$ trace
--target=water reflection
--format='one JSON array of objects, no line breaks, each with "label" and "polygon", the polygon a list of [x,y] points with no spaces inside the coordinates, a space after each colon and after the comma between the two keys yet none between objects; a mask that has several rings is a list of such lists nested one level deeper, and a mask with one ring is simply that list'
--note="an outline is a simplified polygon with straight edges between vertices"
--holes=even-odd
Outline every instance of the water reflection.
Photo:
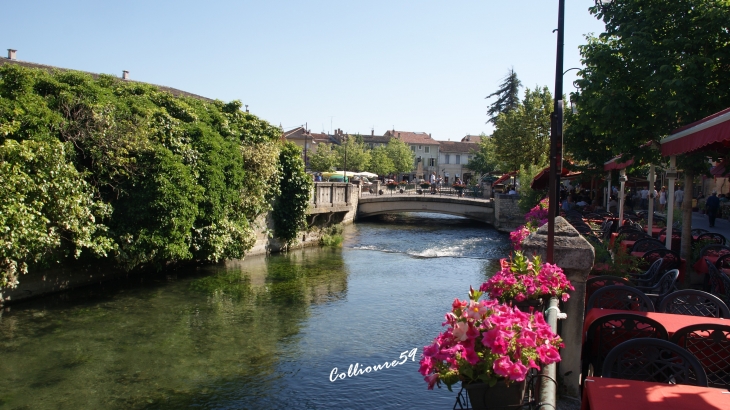
[{"label": "water reflection", "polygon": [[[506,245],[505,237],[488,228],[452,218],[406,216],[402,226],[375,220],[346,228],[344,249],[307,249],[270,257],[256,257],[172,275],[122,281],[14,306],[0,316],[0,409],[163,408],[425,408],[451,408],[454,395],[446,390],[427,392],[415,360],[374,373],[331,382],[328,378],[334,366],[345,372],[350,364],[368,366],[398,359],[401,352],[423,347],[441,330],[440,321],[454,297],[465,298],[469,285],[477,285],[494,272],[495,258]],[[416,253],[427,251],[438,253],[449,248],[458,248],[454,256],[424,257]]]}]

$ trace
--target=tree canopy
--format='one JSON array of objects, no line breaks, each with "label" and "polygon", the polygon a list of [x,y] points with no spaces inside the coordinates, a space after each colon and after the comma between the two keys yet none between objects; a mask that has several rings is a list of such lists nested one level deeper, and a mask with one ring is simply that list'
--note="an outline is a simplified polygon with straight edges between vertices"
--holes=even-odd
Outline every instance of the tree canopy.
[{"label": "tree canopy", "polygon": [[[121,268],[163,267],[179,261],[215,261],[241,257],[255,243],[254,220],[271,209],[272,200],[279,197],[283,188],[294,196],[297,207],[286,216],[299,228],[302,190],[308,187],[300,169],[301,157],[288,148],[280,159],[281,131],[241,109],[240,101],[225,102],[175,96],[150,85],[72,71],[51,72],[8,64],[0,66],[0,219],[6,229],[0,232],[0,287],[17,283],[17,275],[31,268],[44,268],[68,258],[101,258]],[[282,173],[291,177],[289,184],[279,184]]]},{"label": "tree canopy", "polygon": [[693,122],[730,106],[730,0],[681,0],[668,2],[661,0],[624,0],[612,2],[608,8],[591,10],[606,24],[605,32],[596,37],[587,37],[588,43],[580,48],[584,67],[579,74],[582,78],[576,81],[579,91],[574,97],[579,109],[570,128],[566,129],[566,144],[576,157],[600,164],[615,155],[621,154],[649,162],[658,160],[658,152],[643,145],[649,141],[658,141],[678,127]]},{"label": "tree canopy", "polygon": [[515,109],[499,115],[495,123],[496,128],[492,136],[494,151],[493,157],[503,164],[503,171],[518,170],[521,165],[528,164],[539,166],[546,164],[548,155],[550,134],[550,114],[553,108],[552,96],[547,87],[525,90],[525,97],[521,104]]},{"label": "tree canopy", "polygon": [[486,100],[496,96],[497,98],[489,107],[487,114],[490,118],[488,122],[496,123],[499,114],[505,113],[517,109],[520,104],[519,93],[521,84],[513,68],[510,69],[500,85],[497,91],[487,96]]}]

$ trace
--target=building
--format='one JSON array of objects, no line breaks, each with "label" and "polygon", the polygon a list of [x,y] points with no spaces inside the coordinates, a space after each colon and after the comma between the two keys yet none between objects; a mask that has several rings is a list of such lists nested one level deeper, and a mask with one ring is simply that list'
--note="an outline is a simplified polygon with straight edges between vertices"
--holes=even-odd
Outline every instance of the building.
[{"label": "building", "polygon": [[387,146],[391,138],[390,136],[384,136],[386,135],[380,136],[374,135],[374,130],[371,130],[371,135],[362,135],[363,142],[368,148],[373,149],[379,146]]},{"label": "building", "polygon": [[438,174],[439,146],[439,142],[431,138],[431,135],[424,132],[416,132],[389,130],[384,134],[384,137],[397,138],[407,144],[415,155],[414,166],[413,170],[408,177],[409,180],[426,179],[433,172]]},{"label": "building", "polygon": [[467,135],[461,139],[461,142],[471,143],[478,144],[480,143],[482,139],[482,135]]},{"label": "building", "polygon": [[473,151],[478,150],[478,145],[472,142],[463,142],[439,141],[439,170],[438,175],[444,179],[444,183],[453,183],[457,178],[461,178],[464,183],[474,176],[473,172],[465,167],[473,156]]}]

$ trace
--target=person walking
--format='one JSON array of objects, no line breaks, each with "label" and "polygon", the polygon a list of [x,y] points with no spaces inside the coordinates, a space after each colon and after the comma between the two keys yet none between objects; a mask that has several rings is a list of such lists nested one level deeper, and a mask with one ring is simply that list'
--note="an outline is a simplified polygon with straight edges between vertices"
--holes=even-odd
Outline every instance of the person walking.
[{"label": "person walking", "polygon": [[681,187],[678,187],[674,195],[675,204],[675,208],[681,210],[681,208],[683,201],[684,193]]},{"label": "person walking", "polygon": [[641,209],[648,209],[648,204],[649,190],[647,188],[640,190],[640,195],[641,201],[640,205]]},{"label": "person walking", "polygon": [[662,186],[659,195],[659,210],[660,212],[664,212],[666,207],[667,199],[666,187]]},{"label": "person walking", "polygon": [[715,226],[715,221],[720,204],[719,197],[718,199],[716,191],[713,191],[710,197],[707,198],[706,203],[706,211],[708,216],[710,228]]}]

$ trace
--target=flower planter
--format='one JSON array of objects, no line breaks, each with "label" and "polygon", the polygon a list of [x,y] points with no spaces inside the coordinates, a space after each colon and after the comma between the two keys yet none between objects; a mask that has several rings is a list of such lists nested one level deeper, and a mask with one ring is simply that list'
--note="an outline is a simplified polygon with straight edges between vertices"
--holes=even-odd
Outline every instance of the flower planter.
[{"label": "flower planter", "polygon": [[518,406],[522,405],[526,386],[526,382],[512,382],[508,387],[504,380],[499,380],[495,386],[491,387],[485,383],[469,383],[463,385],[467,392],[471,405],[471,409],[475,410],[498,409],[516,408]]}]

